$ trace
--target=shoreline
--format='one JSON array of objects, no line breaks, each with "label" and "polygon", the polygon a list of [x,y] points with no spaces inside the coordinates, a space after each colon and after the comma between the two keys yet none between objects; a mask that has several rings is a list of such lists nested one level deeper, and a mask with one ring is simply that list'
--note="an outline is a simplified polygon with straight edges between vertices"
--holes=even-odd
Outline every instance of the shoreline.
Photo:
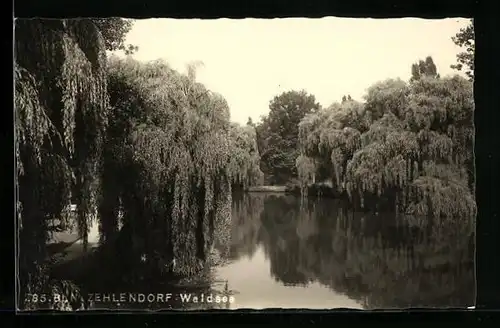
[{"label": "shoreline", "polygon": [[[245,189],[244,188],[244,192],[262,192],[262,193],[266,192],[281,193],[300,194],[300,187],[297,185],[289,186],[291,185],[261,185],[259,186],[250,186]],[[325,193],[334,192],[334,189],[331,184],[325,183],[318,183],[314,184],[309,184],[308,189],[314,194],[320,192]]]},{"label": "shoreline", "polygon": [[280,192],[284,193],[293,191],[288,187],[286,186],[282,186],[265,185],[261,186],[252,186],[245,189],[245,192]]}]

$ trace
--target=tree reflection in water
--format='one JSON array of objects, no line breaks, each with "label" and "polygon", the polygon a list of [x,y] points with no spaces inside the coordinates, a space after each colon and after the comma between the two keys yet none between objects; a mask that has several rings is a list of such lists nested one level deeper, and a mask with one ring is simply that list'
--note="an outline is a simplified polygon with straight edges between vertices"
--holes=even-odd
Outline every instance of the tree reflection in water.
[{"label": "tree reflection in water", "polygon": [[473,228],[456,225],[444,226],[438,222],[396,215],[392,213],[368,214],[349,211],[342,202],[330,199],[309,200],[307,205],[301,205],[300,198],[287,195],[247,194],[234,198],[230,254],[231,261],[253,256],[259,246],[263,248],[270,263],[270,271],[275,280],[285,285],[303,286],[313,282],[317,282],[360,303],[365,309],[384,308],[433,307],[466,307],[474,304],[475,297]]},{"label": "tree reflection in water", "polygon": [[[132,268],[132,280],[121,279],[126,272],[116,265],[113,258],[105,257],[104,261],[85,257],[60,267],[57,278],[76,281],[84,293],[173,293],[234,295],[236,302],[230,307],[300,307],[304,308],[361,307],[368,309],[383,308],[433,307],[464,307],[473,305],[475,296],[473,228],[456,225],[447,225],[411,217],[398,217],[393,213],[368,214],[352,212],[340,201],[329,199],[310,200],[302,205],[299,197],[281,194],[254,193],[234,196],[231,217],[225,218],[227,223],[214,231],[214,258],[200,275],[180,281],[148,278],[137,268]],[[194,309],[229,308],[229,304],[183,302],[177,298],[167,303],[157,302],[108,303],[90,304],[89,309]]]}]

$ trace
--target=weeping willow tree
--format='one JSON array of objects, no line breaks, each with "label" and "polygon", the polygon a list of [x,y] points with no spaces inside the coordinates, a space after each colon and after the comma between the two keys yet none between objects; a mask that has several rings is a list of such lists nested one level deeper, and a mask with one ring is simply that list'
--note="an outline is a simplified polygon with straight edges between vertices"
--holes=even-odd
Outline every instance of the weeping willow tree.
[{"label": "weeping willow tree", "polygon": [[248,125],[246,126],[242,126],[236,123],[232,123],[230,130],[230,145],[231,151],[230,168],[231,176],[233,177],[232,182],[234,186],[245,188],[252,185],[262,184],[263,180],[263,174],[260,168],[260,158],[257,146],[256,131],[254,127]]},{"label": "weeping willow tree", "polygon": [[306,116],[299,126],[300,134],[301,155],[296,161],[303,185],[308,184],[318,171],[319,163],[328,168],[334,185],[360,207],[375,207],[385,206],[409,214],[453,218],[470,218],[475,214],[473,150],[473,108],[472,83],[458,76],[445,78],[423,76],[408,83],[401,80],[389,80],[375,84],[369,90],[364,104],[352,101],[336,104],[324,111]]},{"label": "weeping willow tree", "polygon": [[346,101],[341,104],[335,103],[328,108],[306,116],[299,124],[299,133],[300,155],[296,160],[296,164],[301,183],[302,190],[306,192],[308,183],[316,183],[316,175],[320,175],[321,179],[330,178],[333,185],[340,191],[343,187],[343,178],[348,161],[361,146],[361,132],[367,129],[369,117],[362,104],[353,100]]},{"label": "weeping willow tree", "polygon": [[[46,270],[46,243],[50,236],[52,219],[59,218],[63,224],[67,222],[68,206],[72,197],[78,206],[78,227],[86,244],[89,223],[96,211],[100,184],[98,176],[102,143],[105,129],[108,100],[106,89],[106,60],[104,40],[99,30],[93,22],[85,19],[75,20],[43,20],[37,19],[23,20],[17,19],[15,26],[15,116],[17,183],[17,211],[18,243],[20,302],[24,302],[23,295],[45,292],[47,288],[62,289],[58,284],[48,285]],[[29,304],[18,304],[25,308],[29,308]]]},{"label": "weeping willow tree", "polygon": [[[101,205],[101,243],[114,240],[118,230],[119,213],[123,214],[123,227],[118,235],[125,240],[119,252],[130,252],[130,258],[146,257],[151,265],[163,271],[167,268],[176,274],[189,275],[197,272],[202,268],[213,245],[215,233],[228,230],[231,212],[231,184],[236,179],[244,179],[248,166],[240,167],[244,172],[235,167],[232,157],[247,156],[235,148],[232,136],[234,129],[229,120],[229,108],[223,97],[208,90],[195,79],[195,67],[191,64],[186,75],[180,74],[160,60],[142,64],[128,57],[125,61],[112,56],[109,61],[108,86],[112,108],[106,143],[102,178],[105,187]],[[168,266],[175,259],[175,266]]]}]

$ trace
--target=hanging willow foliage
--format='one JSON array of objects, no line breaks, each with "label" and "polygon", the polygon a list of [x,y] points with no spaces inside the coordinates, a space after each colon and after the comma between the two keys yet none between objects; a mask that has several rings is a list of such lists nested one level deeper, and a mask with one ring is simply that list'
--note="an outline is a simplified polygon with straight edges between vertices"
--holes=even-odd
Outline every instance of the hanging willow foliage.
[{"label": "hanging willow foliage", "polygon": [[251,185],[263,184],[263,174],[260,168],[260,158],[257,146],[256,132],[254,127],[250,126],[242,126],[236,123],[232,123],[230,130],[230,144],[231,154],[229,170],[233,185],[240,185],[245,188]]},{"label": "hanging willow foliage", "polygon": [[345,190],[352,199],[358,198],[363,207],[366,196],[372,195],[388,198],[401,211],[421,215],[469,218],[475,213],[475,201],[472,195],[474,182],[473,151],[473,111],[472,84],[459,76],[445,79],[423,78],[408,84],[400,80],[390,80],[378,83],[369,89],[365,105],[350,101],[334,105],[328,110],[308,115],[299,125],[299,135],[301,155],[296,162],[304,182],[310,181],[318,165],[310,165],[313,161],[330,162],[331,179],[340,190]]},{"label": "hanging willow foliage", "polygon": [[304,155],[299,155],[296,160],[296,165],[298,172],[298,176],[301,189],[303,194],[307,192],[307,188],[309,185],[309,183],[315,183],[316,165],[313,159]]},{"label": "hanging willow foliage", "polygon": [[[70,20],[17,19],[15,27],[15,118],[18,201],[20,274],[21,289],[25,292],[34,292],[34,280],[40,280],[41,265],[45,257],[45,245],[50,233],[48,220],[56,218],[63,220],[67,218],[68,208],[72,196],[78,207],[78,224],[86,245],[88,222],[95,211],[100,182],[96,179],[99,168],[102,139],[106,124],[106,111],[108,104],[106,88],[106,60],[104,43],[100,32],[92,22],[86,19]],[[42,288],[43,282],[36,287]]]},{"label": "hanging willow foliage", "polygon": [[331,169],[332,179],[337,189],[341,190],[347,162],[361,146],[361,134],[360,130],[363,131],[367,116],[366,112],[362,104],[354,101],[348,101],[341,104],[334,104],[329,109],[307,115],[299,125],[299,137],[302,155],[297,161],[297,167],[301,172],[301,176],[309,182],[317,169],[317,165],[309,165],[310,161],[306,161],[302,156],[312,157],[324,162],[328,162]]},{"label": "hanging willow foliage", "polygon": [[103,241],[110,240],[117,229],[119,211],[123,213],[123,225],[131,227],[127,245],[132,248],[131,254],[145,254],[161,267],[175,259],[174,273],[189,275],[199,270],[205,261],[213,243],[215,233],[227,230],[223,228],[230,218],[231,194],[231,185],[235,180],[247,183],[258,162],[256,148],[254,131],[230,125],[228,105],[222,96],[209,91],[201,84],[196,82],[193,67],[189,69],[188,77],[173,70],[164,62],[156,61],[143,64],[129,58],[122,60],[112,56],[109,61],[109,83],[112,111],[105,154],[103,181],[114,181],[113,188],[109,187],[103,195],[101,206],[102,223],[101,228]]}]

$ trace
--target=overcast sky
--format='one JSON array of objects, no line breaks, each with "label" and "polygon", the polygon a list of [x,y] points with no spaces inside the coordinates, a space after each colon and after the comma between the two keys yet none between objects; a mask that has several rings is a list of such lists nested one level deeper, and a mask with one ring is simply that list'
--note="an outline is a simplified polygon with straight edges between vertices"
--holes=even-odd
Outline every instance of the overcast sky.
[{"label": "overcast sky", "polygon": [[197,80],[211,90],[222,94],[229,103],[232,121],[246,123],[249,116],[255,121],[268,112],[269,101],[281,92],[293,89],[303,89],[315,95],[317,100],[324,106],[340,100],[344,94],[350,94],[354,99],[361,100],[367,87],[380,80],[399,77],[405,80],[409,78],[412,63],[429,55],[433,57],[441,76],[455,73],[449,66],[455,62],[456,55],[460,50],[451,40],[461,27],[467,26],[468,19],[454,18],[439,20],[409,19],[357,19],[332,17],[320,19],[293,18],[289,19],[197,20],[157,19],[137,20],[125,41],[138,46],[139,50],[133,57],[139,60],[146,61],[163,58],[175,69],[184,72],[186,63],[200,60],[205,64],[197,72]]}]

